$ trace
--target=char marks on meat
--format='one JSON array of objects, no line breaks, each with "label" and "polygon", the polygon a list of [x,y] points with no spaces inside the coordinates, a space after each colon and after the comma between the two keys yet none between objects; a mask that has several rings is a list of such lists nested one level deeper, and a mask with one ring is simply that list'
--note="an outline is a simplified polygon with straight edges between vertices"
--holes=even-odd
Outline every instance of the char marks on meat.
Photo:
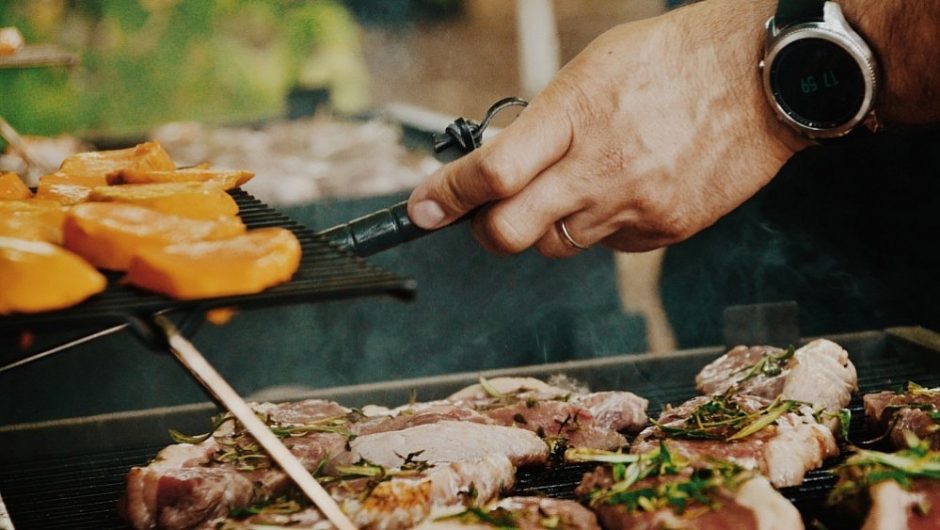
[{"label": "char marks on meat", "polygon": [[836,343],[823,339],[818,339],[792,351],[764,346],[751,347],[737,346],[702,369],[696,378],[697,390],[706,395],[720,394],[730,391],[773,399],[779,396],[784,399],[806,402],[823,409],[834,410],[846,407],[850,401],[852,393],[857,389],[857,376],[855,368],[844,349]]},{"label": "char marks on meat", "polygon": [[909,383],[906,389],[898,392],[886,391],[868,394],[863,397],[864,410],[867,420],[880,431],[885,433],[895,449],[907,448],[906,433],[912,433],[922,440],[927,440],[932,450],[940,450],[940,389],[926,389],[914,383]]}]

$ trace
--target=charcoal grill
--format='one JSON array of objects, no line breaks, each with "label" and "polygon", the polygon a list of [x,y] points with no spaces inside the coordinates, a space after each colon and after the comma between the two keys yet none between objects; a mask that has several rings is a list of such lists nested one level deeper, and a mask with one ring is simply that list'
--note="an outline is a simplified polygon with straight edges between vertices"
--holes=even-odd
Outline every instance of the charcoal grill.
[{"label": "charcoal grill", "polygon": [[[123,479],[130,466],[145,464],[158,450],[171,442],[166,431],[172,427],[188,432],[203,432],[216,407],[204,404],[0,427],[0,490],[17,529],[46,528],[124,528],[116,508],[123,491]],[[545,378],[557,374],[565,374],[586,383],[594,390],[628,389],[650,399],[650,415],[656,415],[666,403],[678,403],[694,395],[694,376],[703,366],[725,351],[721,346],[659,354],[629,355],[483,372],[486,377],[513,375]],[[931,386],[940,385],[940,334],[916,327],[828,336],[845,347],[858,370],[860,394],[887,389],[894,389],[910,380]],[[407,402],[413,391],[420,400],[436,399],[477,381],[479,373],[461,373],[435,377],[334,388],[291,396],[291,399],[319,398],[336,400],[348,406],[360,406],[371,403],[395,405]],[[570,498],[577,483],[590,465],[563,465],[547,470],[520,470],[515,493]],[[826,470],[839,463],[838,459],[826,462],[824,469],[810,472],[802,486],[783,489],[783,494],[794,502],[809,522],[816,518],[834,530],[841,523],[827,518],[823,500],[835,481]],[[857,396],[850,405],[853,415],[849,438],[855,442],[875,437],[862,422],[861,401]]]}]

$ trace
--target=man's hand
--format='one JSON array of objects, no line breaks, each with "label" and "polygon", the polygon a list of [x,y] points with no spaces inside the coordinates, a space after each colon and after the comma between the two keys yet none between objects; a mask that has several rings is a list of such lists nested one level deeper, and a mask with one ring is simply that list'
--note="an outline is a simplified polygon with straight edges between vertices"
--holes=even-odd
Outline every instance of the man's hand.
[{"label": "man's hand", "polygon": [[486,205],[473,219],[474,236],[490,251],[513,254],[534,245],[546,256],[570,256],[578,251],[561,237],[557,223],[563,219],[573,240],[585,245],[604,244],[620,250],[641,251],[676,243],[705,228],[756,193],[805,142],[775,119],[762,93],[757,65],[762,53],[763,24],[773,13],[775,1],[708,0],[653,19],[618,26],[598,38],[570,63],[510,126],[475,152],[442,168],[412,194],[408,212],[418,226],[434,228],[446,225],[476,207]]}]

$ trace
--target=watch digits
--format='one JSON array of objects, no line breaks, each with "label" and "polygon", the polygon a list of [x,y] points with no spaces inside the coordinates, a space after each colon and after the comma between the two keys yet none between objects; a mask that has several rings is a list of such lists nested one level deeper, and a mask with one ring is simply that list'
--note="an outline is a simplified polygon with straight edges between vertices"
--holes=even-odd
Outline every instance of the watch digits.
[{"label": "watch digits", "polygon": [[835,138],[847,134],[863,123],[874,129],[876,123],[874,111],[878,83],[878,73],[874,55],[866,43],[847,22],[839,5],[832,1],[812,0],[779,0],[776,14],[766,24],[764,57],[760,64],[765,94],[777,117],[804,136],[815,139]]}]

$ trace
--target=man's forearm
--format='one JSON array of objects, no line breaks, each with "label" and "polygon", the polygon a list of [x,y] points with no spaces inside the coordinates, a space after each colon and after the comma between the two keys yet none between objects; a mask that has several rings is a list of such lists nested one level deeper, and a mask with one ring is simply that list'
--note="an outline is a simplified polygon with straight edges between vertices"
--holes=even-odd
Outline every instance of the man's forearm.
[{"label": "man's forearm", "polygon": [[913,124],[940,123],[940,0],[838,0],[849,22],[863,37],[876,54],[882,74],[876,111],[883,123]]}]

